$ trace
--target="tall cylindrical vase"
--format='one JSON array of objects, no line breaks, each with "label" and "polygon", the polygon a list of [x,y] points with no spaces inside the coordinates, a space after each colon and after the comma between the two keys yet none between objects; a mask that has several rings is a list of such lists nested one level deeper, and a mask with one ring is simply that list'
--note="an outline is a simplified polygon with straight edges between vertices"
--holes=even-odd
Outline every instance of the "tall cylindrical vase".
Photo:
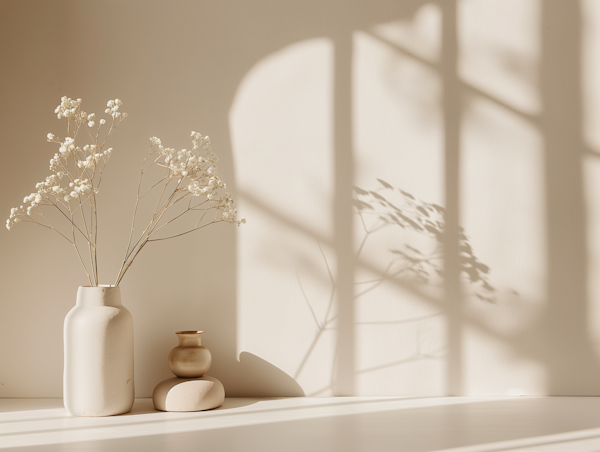
[{"label": "tall cylindrical vase", "polygon": [[120,287],[100,286],[98,287],[79,287],[75,306],[67,314],[64,325],[64,365],[63,394],[65,407],[70,414],[77,416],[107,416],[130,412],[134,402],[133,347],[133,322],[131,314],[121,303]]}]

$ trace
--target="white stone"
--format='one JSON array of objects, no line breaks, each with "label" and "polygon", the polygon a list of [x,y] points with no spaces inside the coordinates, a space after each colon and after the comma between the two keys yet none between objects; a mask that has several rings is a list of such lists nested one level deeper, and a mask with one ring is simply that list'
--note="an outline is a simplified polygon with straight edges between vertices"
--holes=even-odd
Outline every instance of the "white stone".
[{"label": "white stone", "polygon": [[199,411],[212,409],[222,405],[225,398],[225,393],[224,388],[221,382],[215,378],[207,376],[196,378],[182,378],[174,377],[163,381],[156,386],[153,393],[153,402],[156,409],[162,411]]}]

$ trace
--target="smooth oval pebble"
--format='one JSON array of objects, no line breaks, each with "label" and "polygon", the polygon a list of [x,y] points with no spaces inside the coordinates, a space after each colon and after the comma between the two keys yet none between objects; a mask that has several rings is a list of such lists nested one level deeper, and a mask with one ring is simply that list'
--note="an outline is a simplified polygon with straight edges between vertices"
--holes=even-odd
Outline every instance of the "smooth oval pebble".
[{"label": "smooth oval pebble", "polygon": [[182,378],[174,377],[163,381],[156,386],[153,393],[153,402],[156,409],[162,411],[199,411],[212,409],[220,406],[224,403],[225,393],[224,388],[221,382],[215,378],[207,376],[196,378]]}]

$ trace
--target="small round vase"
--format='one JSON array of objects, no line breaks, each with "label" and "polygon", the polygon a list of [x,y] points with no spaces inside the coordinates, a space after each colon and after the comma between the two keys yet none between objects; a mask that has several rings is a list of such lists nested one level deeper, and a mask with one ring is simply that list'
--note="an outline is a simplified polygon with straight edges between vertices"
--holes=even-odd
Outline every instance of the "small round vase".
[{"label": "small round vase", "polygon": [[177,377],[184,378],[192,378],[201,377],[209,370],[212,360],[210,351],[205,347],[201,345],[201,335],[205,332],[201,331],[181,331],[176,333],[179,340],[179,345],[172,349],[168,357],[169,365],[171,370]]}]

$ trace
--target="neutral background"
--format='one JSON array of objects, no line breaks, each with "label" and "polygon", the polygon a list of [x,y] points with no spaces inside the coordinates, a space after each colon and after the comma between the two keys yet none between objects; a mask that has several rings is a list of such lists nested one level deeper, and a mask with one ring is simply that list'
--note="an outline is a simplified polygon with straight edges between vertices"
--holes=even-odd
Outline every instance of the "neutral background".
[{"label": "neutral background", "polygon": [[[53,112],[62,95],[82,99],[85,111],[101,113],[108,99],[121,98],[128,117],[111,140],[114,151],[100,192],[100,282],[112,283],[126,243],[139,168],[151,136],[159,136],[167,147],[187,148],[192,129],[209,135],[220,160],[220,171],[248,224],[238,227],[222,224],[173,240],[146,247],[121,284],[123,300],[135,318],[135,395],[148,398],[157,382],[170,376],[166,356],[176,342],[175,330],[201,329],[214,361],[209,373],[223,381],[228,395],[600,395],[600,32],[600,3],[592,0],[296,1],[5,1],[0,1],[0,211],[6,215],[48,175],[47,162],[57,149],[45,140],[47,132],[65,133]],[[48,231],[24,224],[0,233],[0,397],[56,397],[62,394],[62,322],[86,279],[71,249]]]}]

